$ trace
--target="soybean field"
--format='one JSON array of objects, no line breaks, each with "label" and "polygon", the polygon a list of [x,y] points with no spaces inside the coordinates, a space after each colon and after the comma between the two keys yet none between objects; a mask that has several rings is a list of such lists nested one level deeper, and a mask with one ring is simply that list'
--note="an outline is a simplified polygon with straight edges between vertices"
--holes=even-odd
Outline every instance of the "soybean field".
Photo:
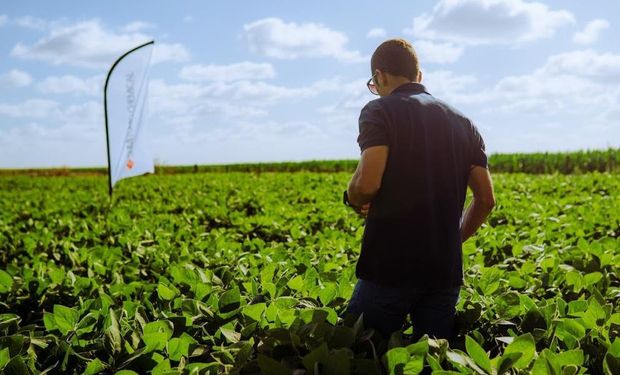
[{"label": "soybean field", "polygon": [[[451,342],[424,337],[419,342],[410,342],[411,324],[385,340],[344,312],[356,281],[355,272],[364,221],[340,201],[351,173],[345,172],[320,173],[303,172],[253,173],[228,172],[146,176],[121,181],[110,204],[105,176],[34,177],[0,176],[0,373],[15,374],[418,374],[426,367],[437,374],[620,374],[620,176],[612,173],[557,174],[493,174],[497,204],[487,223],[463,245],[465,282],[457,308],[458,337]],[[410,249],[416,250],[414,237]]]}]

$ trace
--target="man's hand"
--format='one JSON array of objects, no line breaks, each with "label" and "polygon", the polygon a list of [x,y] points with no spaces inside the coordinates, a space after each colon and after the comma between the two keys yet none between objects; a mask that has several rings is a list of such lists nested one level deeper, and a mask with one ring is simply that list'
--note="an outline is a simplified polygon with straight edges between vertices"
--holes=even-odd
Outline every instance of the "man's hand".
[{"label": "man's hand", "polygon": [[356,170],[349,183],[348,188],[348,192],[349,202],[353,205],[360,207],[360,211],[364,204],[369,203],[375,196],[378,192],[380,188],[383,175],[387,162],[389,149],[387,145],[370,146],[362,152],[361,158]]},{"label": "man's hand", "polygon": [[468,185],[473,192],[473,199],[465,211],[463,215],[461,227],[461,241],[464,242],[473,235],[486,219],[495,205],[495,199],[491,177],[487,168],[475,165],[471,168],[468,180]]},{"label": "man's hand", "polygon": [[367,218],[371,203],[367,203],[360,206],[351,206],[355,212],[359,215],[364,218]]}]

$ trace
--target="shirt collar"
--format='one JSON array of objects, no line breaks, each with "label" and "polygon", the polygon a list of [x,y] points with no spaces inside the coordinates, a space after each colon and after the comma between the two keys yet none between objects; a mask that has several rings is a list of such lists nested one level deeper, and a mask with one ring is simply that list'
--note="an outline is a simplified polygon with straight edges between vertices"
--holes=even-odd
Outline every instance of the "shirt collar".
[{"label": "shirt collar", "polygon": [[399,86],[392,91],[392,94],[402,92],[410,92],[421,93],[426,92],[427,94],[425,86],[420,83],[413,82],[409,82]]}]

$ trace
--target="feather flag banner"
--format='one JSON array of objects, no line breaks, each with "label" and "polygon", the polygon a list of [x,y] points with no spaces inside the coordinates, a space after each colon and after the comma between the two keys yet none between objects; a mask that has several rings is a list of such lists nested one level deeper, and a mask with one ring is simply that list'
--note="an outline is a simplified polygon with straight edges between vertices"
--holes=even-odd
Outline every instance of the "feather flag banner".
[{"label": "feather flag banner", "polygon": [[107,143],[108,159],[109,194],[112,195],[114,185],[121,179],[154,172],[154,162],[144,140],[148,114],[148,92],[149,68],[154,44],[154,40],[134,48],[121,56],[112,66],[107,76],[104,88],[104,107]]}]

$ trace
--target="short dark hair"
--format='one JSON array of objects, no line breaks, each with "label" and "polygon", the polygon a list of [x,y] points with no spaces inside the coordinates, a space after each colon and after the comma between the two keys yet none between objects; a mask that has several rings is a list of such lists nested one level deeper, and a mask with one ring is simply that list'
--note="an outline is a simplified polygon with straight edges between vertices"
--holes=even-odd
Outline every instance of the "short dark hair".
[{"label": "short dark hair", "polygon": [[413,47],[408,41],[399,38],[387,40],[379,45],[371,57],[371,71],[373,75],[376,68],[392,75],[405,77],[413,81],[417,78],[419,71],[419,63],[416,52]]}]

